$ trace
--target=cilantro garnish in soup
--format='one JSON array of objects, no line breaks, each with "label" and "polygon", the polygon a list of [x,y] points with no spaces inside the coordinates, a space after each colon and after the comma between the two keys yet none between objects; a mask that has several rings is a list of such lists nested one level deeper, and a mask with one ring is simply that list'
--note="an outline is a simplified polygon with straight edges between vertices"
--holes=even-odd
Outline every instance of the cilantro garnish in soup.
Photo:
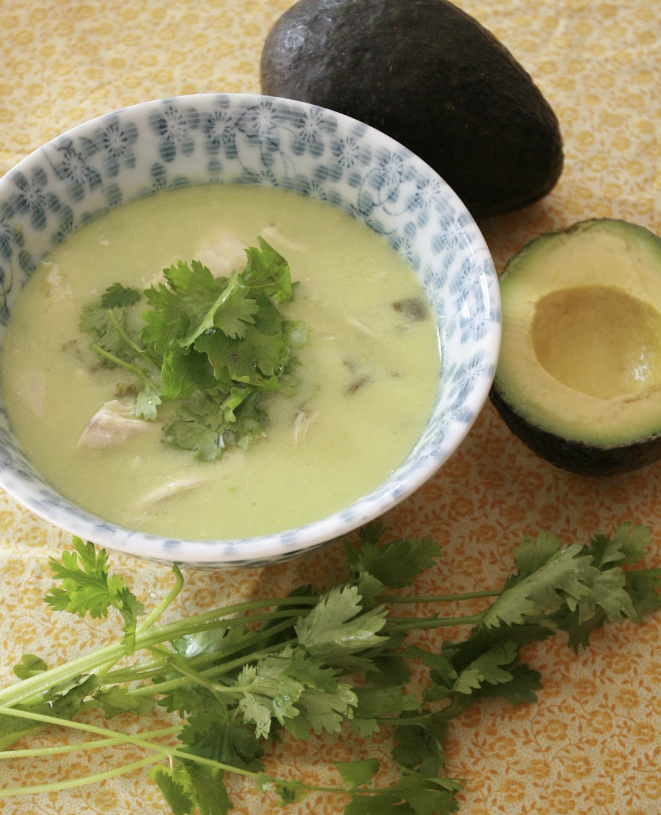
[{"label": "cilantro garnish in soup", "polygon": [[[234,444],[244,449],[267,430],[268,418],[264,403],[267,397],[279,392],[294,396],[298,382],[290,373],[297,362],[292,350],[304,343],[308,335],[302,321],[286,319],[276,305],[292,300],[292,285],[288,262],[261,237],[258,246],[246,249],[247,264],[229,277],[215,277],[200,261],[180,262],[164,270],[163,281],[144,291],[147,308],[141,311],[142,326],[131,334],[128,310],[139,308],[143,300],[141,292],[117,283],[110,286],[97,302],[84,305],[79,327],[94,337],[92,348],[106,364],[125,370],[137,384],[126,386],[125,394],[135,390],[133,409],[135,417],[155,421],[164,402],[177,402],[175,417],[163,425],[163,439],[167,444],[193,452],[199,460],[214,461]],[[93,437],[98,429],[92,420],[82,438],[94,443]]]}]

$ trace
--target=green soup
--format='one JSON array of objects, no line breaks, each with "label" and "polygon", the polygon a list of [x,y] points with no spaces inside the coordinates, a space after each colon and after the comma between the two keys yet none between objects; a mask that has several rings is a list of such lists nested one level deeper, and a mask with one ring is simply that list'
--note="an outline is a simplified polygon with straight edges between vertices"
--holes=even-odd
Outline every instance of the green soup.
[{"label": "green soup", "polygon": [[[194,187],[164,192],[110,211],[77,231],[52,251],[31,276],[12,311],[4,342],[2,365],[4,398],[16,436],[34,465],[57,490],[88,511],[114,523],[158,535],[198,539],[220,539],[267,534],[309,523],[341,509],[375,488],[406,458],[427,422],[438,386],[441,369],[438,334],[424,291],[410,269],[385,240],[348,215],[324,203],[274,188],[236,185]],[[77,325],[82,306],[114,283],[145,288],[158,281],[163,269],[181,260],[200,260],[216,275],[226,275],[245,264],[245,247],[254,245],[260,235],[288,260],[297,289],[294,301],[281,307],[288,318],[306,321],[311,337],[299,352],[301,392],[307,395],[305,412],[296,397],[275,396],[268,404],[270,423],[267,434],[246,450],[232,449],[216,462],[202,462],[161,442],[160,422],[141,422],[141,428],[100,447],[81,442],[92,418],[104,404],[123,415],[128,409],[119,395],[127,377],[119,370],[101,367]]]}]

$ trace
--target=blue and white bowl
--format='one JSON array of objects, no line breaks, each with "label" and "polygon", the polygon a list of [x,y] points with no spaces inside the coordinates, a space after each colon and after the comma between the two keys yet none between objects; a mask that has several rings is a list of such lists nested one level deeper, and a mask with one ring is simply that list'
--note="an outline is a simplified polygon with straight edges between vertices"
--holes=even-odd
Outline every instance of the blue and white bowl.
[{"label": "blue and white bowl", "polygon": [[321,199],[348,212],[382,234],[407,261],[427,291],[435,313],[441,340],[443,370],[433,412],[420,439],[402,465],[380,486],[340,512],[286,532],[246,539],[200,541],[167,539],[120,527],[88,514],[57,493],[27,461],[12,432],[4,405],[0,403],[0,486],[37,515],[83,539],[144,558],[208,568],[262,565],[302,554],[378,517],[411,494],[435,473],[462,442],[486,400],[495,371],[500,343],[500,304],[497,278],[486,243],[468,211],[451,189],[429,166],[389,137],[349,117],[305,103],[265,96],[236,94],[204,94],[146,102],[105,115],[66,132],[29,155],[0,180],[0,342],[15,299],[41,257],[74,230],[103,211],[165,188],[212,183],[239,183],[277,186]]}]

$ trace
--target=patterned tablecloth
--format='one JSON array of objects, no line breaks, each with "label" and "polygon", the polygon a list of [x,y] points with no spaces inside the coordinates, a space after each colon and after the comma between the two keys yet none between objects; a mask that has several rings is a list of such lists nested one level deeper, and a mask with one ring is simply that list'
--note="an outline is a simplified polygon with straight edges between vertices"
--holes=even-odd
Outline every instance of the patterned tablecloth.
[{"label": "patterned tablecloth", "polygon": [[[661,647],[661,617],[638,626],[622,624],[598,632],[590,649],[575,656],[560,638],[527,648],[526,657],[546,678],[537,703],[516,708],[494,701],[482,704],[451,725],[447,774],[467,780],[459,810],[467,815],[534,813],[538,815],[657,815],[661,810]],[[143,0],[0,0],[0,174],[54,135],[99,114],[146,99],[197,92],[259,91],[258,61],[264,36],[290,0]],[[508,257],[536,234],[589,217],[616,215],[661,232],[661,5],[653,0],[552,0],[460,0],[459,4],[492,30],[529,70],[557,112],[564,134],[567,165],[559,185],[546,200],[518,213],[491,219],[481,224],[499,271]],[[495,587],[510,570],[513,548],[524,535],[550,529],[566,541],[583,541],[598,528],[610,532],[622,519],[651,525],[655,537],[649,564],[661,566],[661,464],[619,477],[592,479],[566,474],[540,461],[512,436],[487,404],[465,443],[433,480],[384,519],[391,532],[432,535],[444,545],[444,559],[414,589],[436,593]],[[37,652],[55,662],[112,637],[109,628],[83,620],[74,627],[48,611],[41,598],[50,584],[48,559],[70,543],[68,536],[31,515],[4,494],[0,495],[0,676],[10,682],[11,668],[25,652]],[[257,571],[187,573],[188,586],[174,609],[186,613],[257,594],[277,594],[304,581],[326,587],[343,574],[340,546],[331,546],[300,560]],[[2,815],[160,814],[169,811],[155,785],[140,772],[64,793],[0,801]],[[346,736],[275,746],[273,755],[280,772],[328,779],[327,759],[348,760],[353,754],[387,756],[390,736],[383,731],[367,746]],[[131,576],[137,593],[148,603],[163,594],[170,582],[169,568],[115,555],[114,568]],[[0,765],[0,787],[57,780],[85,767],[41,761]],[[236,814],[281,812],[274,798],[257,794],[251,784],[229,781]],[[296,813],[332,813],[342,811],[336,799],[312,795],[290,810]]]}]

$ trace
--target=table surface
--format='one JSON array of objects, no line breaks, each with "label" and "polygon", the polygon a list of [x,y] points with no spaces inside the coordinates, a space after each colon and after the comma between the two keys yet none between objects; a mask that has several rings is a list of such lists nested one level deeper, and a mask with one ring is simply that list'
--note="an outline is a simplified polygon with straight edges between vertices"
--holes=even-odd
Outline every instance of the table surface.
[{"label": "table surface", "polygon": [[[575,656],[560,636],[525,650],[530,664],[544,675],[544,685],[537,703],[516,708],[494,701],[480,705],[452,724],[447,749],[447,774],[465,779],[460,812],[470,815],[534,813],[538,815],[652,815],[661,811],[661,649],[660,615],[640,625],[621,624],[598,631],[590,649]],[[47,140],[74,125],[114,109],[151,98],[199,92],[259,92],[259,58],[264,36],[290,0],[143,0],[94,0],[0,0],[0,175]],[[519,212],[480,223],[499,271],[514,252],[537,234],[591,217],[619,216],[661,232],[661,4],[647,0],[553,0],[461,0],[458,4],[493,31],[532,75],[558,114],[565,139],[566,167],[557,188],[544,201]],[[487,403],[465,443],[433,479],[383,519],[392,534],[431,535],[445,546],[437,568],[419,581],[416,592],[449,592],[497,587],[511,569],[513,549],[523,536],[550,530],[566,541],[585,541],[596,530],[612,531],[621,520],[650,524],[654,533],[649,565],[661,566],[661,463],[620,477],[584,478],[559,471],[535,457],[506,428]],[[0,640],[0,679],[11,682],[11,668],[25,651],[43,654],[51,664],[112,638],[114,628],[80,620],[75,630],[41,601],[50,584],[48,560],[70,544],[69,536],[40,520],[0,492]],[[300,560],[252,571],[187,572],[187,587],[173,611],[186,613],[257,594],[277,594],[304,581],[327,587],[343,574],[340,545],[332,545]],[[155,785],[138,772],[97,785],[64,793],[1,801],[2,815],[169,813]],[[344,736],[334,740],[319,739],[277,747],[273,758],[282,770],[326,778],[327,759],[346,760],[365,747]],[[168,567],[117,555],[111,557],[115,570],[130,576],[137,593],[147,604],[163,594],[171,581]],[[27,766],[15,761],[0,768],[0,787],[57,780],[82,767],[39,761]],[[233,778],[229,783],[237,815],[281,813],[274,799]],[[337,800],[313,795],[289,810],[293,813],[340,813]],[[388,755],[389,735],[381,732],[368,748],[376,755]]]}]

